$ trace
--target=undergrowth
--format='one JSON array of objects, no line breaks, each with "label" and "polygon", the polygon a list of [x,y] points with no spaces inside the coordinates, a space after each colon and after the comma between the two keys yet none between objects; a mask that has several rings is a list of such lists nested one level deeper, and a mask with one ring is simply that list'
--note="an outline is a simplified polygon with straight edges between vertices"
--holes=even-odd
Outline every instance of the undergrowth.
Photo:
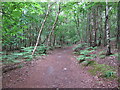
[{"label": "undergrowth", "polygon": [[92,68],[88,70],[92,75],[98,75],[99,73],[99,77],[105,78],[109,78],[112,79],[117,77],[116,74],[115,68],[112,67],[108,65],[95,63],[93,65],[92,63]]},{"label": "undergrowth", "polygon": [[[82,48],[82,45],[84,45],[84,44],[79,44],[79,45],[72,49],[74,50],[74,54],[80,55],[78,57],[75,58],[78,60],[79,63],[83,62],[83,61],[85,61],[85,60],[93,59],[93,58],[96,58],[97,56],[96,54],[93,53],[91,53],[95,51],[95,49],[97,49],[97,47],[87,47],[84,50],[79,50],[80,49],[76,50],[76,48],[80,47],[80,48]],[[87,63],[90,63],[87,61]],[[76,50],[76,51],[75,50]]]},{"label": "undergrowth", "polygon": [[[80,65],[80,63],[84,66],[90,66],[91,67],[88,71],[93,75],[99,75],[99,77],[112,79],[117,77],[116,73],[115,68],[112,67],[108,65],[103,64],[99,64],[95,61],[91,59],[93,59],[97,57],[97,55],[100,59],[104,59],[106,56],[105,51],[101,51],[97,54],[93,52],[98,48],[96,47],[87,47],[83,49],[81,49],[82,47],[83,46],[79,44],[79,45],[74,48],[73,47],[74,53],[75,54],[80,55],[75,58],[77,59]],[[118,53],[114,53],[116,54],[109,55],[112,56],[118,56]]]},{"label": "undergrowth", "polygon": [[23,61],[30,61],[37,56],[47,55],[46,54],[48,49],[49,49],[51,48],[44,45],[40,45],[42,46],[38,46],[36,51],[34,55],[32,56],[31,54],[34,48],[34,46],[26,47],[21,47],[21,50],[16,52],[8,53],[4,52],[0,52],[0,53],[2,56],[0,59],[4,65],[5,64],[18,63],[19,63]]}]

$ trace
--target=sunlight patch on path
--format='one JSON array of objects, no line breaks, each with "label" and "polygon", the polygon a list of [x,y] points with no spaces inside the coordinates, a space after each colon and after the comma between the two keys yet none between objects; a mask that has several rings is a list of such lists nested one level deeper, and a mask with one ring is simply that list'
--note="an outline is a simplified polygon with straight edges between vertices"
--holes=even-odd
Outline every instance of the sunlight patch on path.
[{"label": "sunlight patch on path", "polygon": [[58,56],[60,58],[63,56]]},{"label": "sunlight patch on path", "polygon": [[47,70],[47,72],[49,75],[53,73],[54,72],[54,68],[51,66],[49,66]]}]

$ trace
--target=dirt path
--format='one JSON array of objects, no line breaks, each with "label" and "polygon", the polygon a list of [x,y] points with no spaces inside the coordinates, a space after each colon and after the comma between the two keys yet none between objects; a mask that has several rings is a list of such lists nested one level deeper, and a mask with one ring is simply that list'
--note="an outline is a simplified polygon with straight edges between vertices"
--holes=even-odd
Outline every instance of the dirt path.
[{"label": "dirt path", "polygon": [[[19,69],[12,71],[5,75],[5,78],[3,78],[3,87],[23,88],[92,88],[107,87],[102,83],[100,83],[99,79],[94,77],[95,76],[90,75],[86,70],[83,70],[82,66],[79,65],[76,60],[72,52],[72,47],[66,47],[68,48],[58,49],[54,50],[52,53],[47,56],[45,56],[45,58],[41,60],[37,60],[35,64],[28,66],[25,67],[21,69]],[[16,74],[18,75],[15,75]]]}]

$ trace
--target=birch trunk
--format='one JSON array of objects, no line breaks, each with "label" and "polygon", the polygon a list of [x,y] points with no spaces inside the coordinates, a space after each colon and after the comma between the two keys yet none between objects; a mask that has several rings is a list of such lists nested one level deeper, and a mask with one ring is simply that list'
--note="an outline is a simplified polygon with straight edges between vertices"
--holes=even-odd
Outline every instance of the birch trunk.
[{"label": "birch trunk", "polygon": [[48,8],[45,18],[39,31],[39,34],[38,35],[36,44],[32,53],[33,56],[38,45],[41,35],[44,25],[49,14],[50,9],[53,4],[49,4],[51,5],[48,5]]},{"label": "birch trunk", "polygon": [[48,37],[48,40],[47,45],[48,47],[51,43],[51,37],[53,33],[54,35],[54,30],[56,26],[57,20],[58,22],[58,18],[60,11],[60,3],[58,6],[58,10],[54,23],[52,27],[52,29]]},{"label": "birch trunk", "polygon": [[107,0],[106,1],[106,29],[107,41],[107,50],[106,55],[110,55],[111,53],[110,38],[110,34],[109,21],[109,16],[107,15],[109,15],[108,2]]}]

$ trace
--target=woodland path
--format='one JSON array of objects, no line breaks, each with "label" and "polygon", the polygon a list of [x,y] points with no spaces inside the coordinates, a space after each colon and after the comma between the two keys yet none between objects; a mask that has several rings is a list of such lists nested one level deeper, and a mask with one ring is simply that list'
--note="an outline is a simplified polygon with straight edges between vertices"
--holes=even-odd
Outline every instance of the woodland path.
[{"label": "woodland path", "polygon": [[[84,68],[77,63],[77,61],[74,56],[72,49],[72,47],[68,47],[64,48],[60,48],[56,49],[50,54],[41,60],[37,60],[35,65],[34,63],[33,66],[30,65],[18,70],[12,71],[8,74],[6,74],[6,78],[4,79],[3,80],[3,87],[23,88],[93,88],[106,87],[102,85],[104,84],[97,83],[99,82],[98,78],[95,78],[95,76],[90,75]],[[15,73],[20,74],[15,76]],[[12,76],[11,80],[9,80],[10,78],[10,76]],[[25,72],[27,72],[28,73],[24,75]],[[20,73],[20,72],[23,74],[22,76]],[[28,67],[28,69],[26,68]],[[25,71],[26,70],[28,71]],[[13,84],[10,84],[11,83]]]}]

